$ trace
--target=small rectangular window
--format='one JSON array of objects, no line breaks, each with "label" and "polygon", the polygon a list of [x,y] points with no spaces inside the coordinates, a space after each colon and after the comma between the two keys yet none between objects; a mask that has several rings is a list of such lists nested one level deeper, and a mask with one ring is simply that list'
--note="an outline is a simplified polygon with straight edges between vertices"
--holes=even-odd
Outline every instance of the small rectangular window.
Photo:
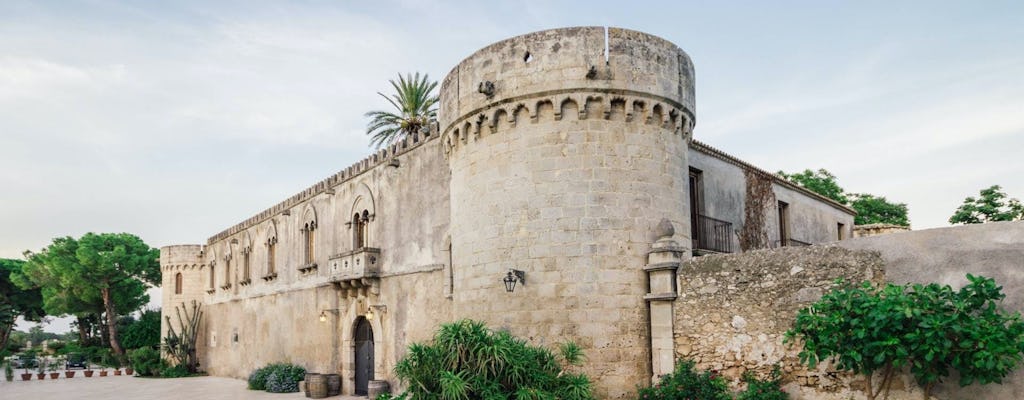
[{"label": "small rectangular window", "polygon": [[845,239],[845,225],[842,223],[837,223],[837,240],[841,240]]},{"label": "small rectangular window", "polygon": [[789,230],[789,218],[788,203],[779,200],[778,205],[778,215],[780,246],[788,246],[789,244],[791,234]]}]

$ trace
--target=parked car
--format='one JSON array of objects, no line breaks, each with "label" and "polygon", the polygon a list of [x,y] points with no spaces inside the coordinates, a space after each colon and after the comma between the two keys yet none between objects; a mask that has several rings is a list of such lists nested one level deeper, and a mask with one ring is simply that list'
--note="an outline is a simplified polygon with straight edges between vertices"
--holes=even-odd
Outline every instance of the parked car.
[{"label": "parked car", "polygon": [[11,358],[13,368],[34,368],[38,366],[38,361],[35,357],[29,356],[20,356],[16,355]]},{"label": "parked car", "polygon": [[65,369],[69,370],[73,368],[79,368],[86,369],[88,361],[83,354],[72,353],[67,355],[65,365]]}]

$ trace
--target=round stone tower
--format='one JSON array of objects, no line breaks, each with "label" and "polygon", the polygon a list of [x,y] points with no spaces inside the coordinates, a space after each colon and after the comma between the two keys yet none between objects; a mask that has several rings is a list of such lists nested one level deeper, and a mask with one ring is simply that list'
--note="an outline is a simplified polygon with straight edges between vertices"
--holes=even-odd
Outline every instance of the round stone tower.
[{"label": "round stone tower", "polygon": [[[658,238],[657,224],[664,218],[673,224],[677,242],[689,245],[689,214],[687,210],[687,145],[694,123],[694,71],[689,57],[671,42],[643,33],[616,28],[582,27],[535,32],[495,43],[466,58],[447,75],[441,86],[440,124],[451,173],[451,228],[455,316],[482,320],[543,346],[574,339],[588,355],[585,371],[593,380],[600,398],[619,398],[633,395],[636,385],[649,381],[651,373],[651,330],[647,303],[647,255]],[[502,281],[510,269],[524,271],[524,279],[509,294]]]}]

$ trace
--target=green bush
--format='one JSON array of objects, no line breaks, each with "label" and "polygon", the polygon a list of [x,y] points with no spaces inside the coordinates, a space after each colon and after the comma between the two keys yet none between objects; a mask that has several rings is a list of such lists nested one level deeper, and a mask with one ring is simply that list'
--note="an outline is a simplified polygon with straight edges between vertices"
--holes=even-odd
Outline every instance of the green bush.
[{"label": "green bush", "polygon": [[[1023,361],[1024,349],[1024,326],[1019,313],[1007,313],[999,309],[999,303],[1005,296],[993,279],[967,275],[969,284],[955,292],[950,286],[910,284],[876,287],[866,282],[859,286],[846,284],[826,294],[817,302],[799,311],[792,329],[786,333],[787,341],[799,339],[803,348],[799,355],[802,362],[813,368],[819,360],[833,359],[837,369],[861,374],[866,378],[868,399],[874,399],[887,388],[900,370],[908,368],[927,396],[933,386],[955,371],[960,377],[959,385],[998,383]],[[871,382],[874,375],[881,378],[880,382]]]},{"label": "green bush", "polygon": [[289,364],[273,364],[266,367],[268,371],[266,377],[265,387],[267,392],[276,393],[287,393],[299,391],[298,383],[303,380],[306,372],[305,368],[297,365]]},{"label": "green bush", "polygon": [[250,374],[248,378],[248,390],[266,390],[266,384],[267,376],[270,371],[270,366],[265,367],[257,369]]},{"label": "green bush", "polygon": [[747,389],[739,394],[737,400],[789,400],[789,395],[781,390],[781,372],[778,366],[776,366],[769,377],[764,380],[757,379],[749,370],[743,374],[743,381],[747,383]]},{"label": "green bush", "polygon": [[483,323],[469,320],[461,320],[440,326],[431,343],[410,345],[407,354],[395,365],[396,374],[409,390],[404,395],[417,399],[447,398],[456,399],[528,398],[533,399],[557,398],[567,400],[592,399],[590,378],[563,369],[562,365],[580,365],[584,357],[579,347],[572,343],[560,345],[560,358],[550,349],[532,346],[504,331],[491,331]]},{"label": "green bush", "polygon": [[129,358],[132,368],[141,376],[153,376],[157,375],[162,371],[160,352],[150,347],[143,347],[129,352]]},{"label": "green bush", "polygon": [[166,378],[176,378],[187,377],[191,375],[186,367],[182,365],[176,365],[165,368],[161,372],[161,377]]},{"label": "green bush", "polygon": [[725,378],[715,372],[709,371],[699,371],[695,369],[695,363],[690,360],[681,360],[677,364],[673,372],[663,376],[657,384],[651,387],[639,389],[639,400],[688,400],[692,399],[709,400],[732,400]]}]

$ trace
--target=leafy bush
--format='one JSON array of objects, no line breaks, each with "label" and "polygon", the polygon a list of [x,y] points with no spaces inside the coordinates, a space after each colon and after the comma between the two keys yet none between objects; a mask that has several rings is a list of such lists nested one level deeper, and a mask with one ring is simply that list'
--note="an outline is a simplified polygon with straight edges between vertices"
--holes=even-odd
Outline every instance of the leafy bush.
[{"label": "leafy bush", "polygon": [[306,372],[305,368],[297,365],[289,364],[272,364],[265,368],[268,370],[265,386],[267,392],[276,393],[287,393],[299,391],[298,383],[303,380]]},{"label": "leafy bush", "polygon": [[268,367],[259,368],[254,371],[249,375],[248,380],[248,390],[266,390],[266,384],[267,376],[270,371],[270,366],[266,366]]},{"label": "leafy bush", "polygon": [[132,368],[141,376],[152,376],[157,375],[162,371],[160,352],[150,347],[143,347],[129,352],[129,357]]},{"label": "leafy bush", "polygon": [[405,395],[418,399],[444,398],[448,399],[531,398],[529,399],[556,398],[568,400],[592,398],[590,378],[563,369],[561,364],[580,365],[584,359],[579,347],[571,343],[560,345],[560,358],[549,349],[532,346],[504,331],[492,332],[483,323],[469,320],[461,320],[440,327],[430,343],[410,345],[407,354],[395,366],[396,375],[409,388]]},{"label": "leafy bush", "polygon": [[129,349],[158,346],[160,345],[160,337],[161,313],[159,309],[152,310],[148,309],[142,312],[138,320],[129,319],[128,324],[120,330],[120,340],[123,347]]},{"label": "leafy bush", "polygon": [[[837,369],[863,374],[867,383],[866,397],[873,399],[891,384],[894,375],[907,366],[927,395],[933,386],[955,370],[960,376],[960,385],[998,383],[1021,362],[1024,351],[1024,326],[1019,313],[1010,314],[1000,311],[997,302],[1005,297],[993,279],[968,275],[969,284],[956,292],[948,285],[889,285],[877,288],[868,283],[857,286],[847,284],[826,294],[817,302],[799,312],[791,330],[786,333],[787,341],[800,338],[803,348],[799,355],[801,361],[813,368],[822,359],[834,359]],[[878,385],[872,384],[872,376],[879,371],[882,379]]]},{"label": "leafy bush", "polygon": [[161,372],[161,377],[166,378],[176,378],[187,377],[191,375],[187,368],[183,365],[178,365],[172,366],[165,368]]},{"label": "leafy bush", "polygon": [[732,400],[725,378],[712,371],[695,371],[695,363],[690,360],[680,360],[672,373],[663,376],[657,384],[651,387],[639,389],[639,400],[687,400],[691,399],[712,400]]},{"label": "leafy bush", "polygon": [[769,377],[764,380],[757,379],[750,371],[743,374],[743,381],[747,383],[747,389],[739,394],[737,400],[789,400],[789,395],[781,390],[781,372],[778,366],[776,366]]}]

